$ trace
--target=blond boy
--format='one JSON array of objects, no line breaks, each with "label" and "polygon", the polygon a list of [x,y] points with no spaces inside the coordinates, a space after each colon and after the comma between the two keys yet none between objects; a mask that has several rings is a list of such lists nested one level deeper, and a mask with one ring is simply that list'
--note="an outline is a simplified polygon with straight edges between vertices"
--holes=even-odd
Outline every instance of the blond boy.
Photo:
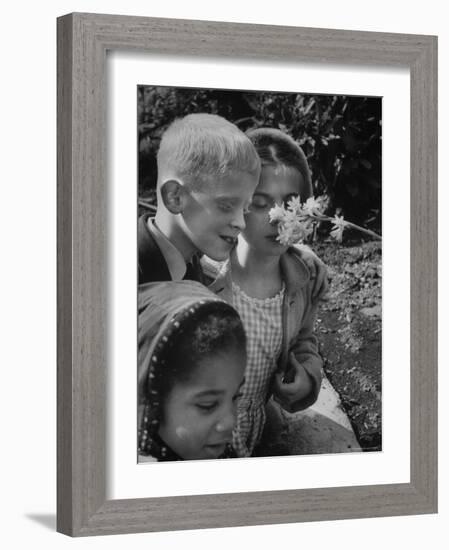
[{"label": "blond boy", "polygon": [[237,241],[237,237],[245,226],[244,215],[258,182],[260,174],[260,160],[249,138],[235,126],[220,116],[208,114],[191,114],[174,122],[163,135],[157,157],[158,174],[157,185],[157,211],[154,218],[147,215],[140,217],[138,228],[139,283],[168,280],[180,280],[185,278],[203,281],[198,257],[204,254],[218,261],[226,259]]}]

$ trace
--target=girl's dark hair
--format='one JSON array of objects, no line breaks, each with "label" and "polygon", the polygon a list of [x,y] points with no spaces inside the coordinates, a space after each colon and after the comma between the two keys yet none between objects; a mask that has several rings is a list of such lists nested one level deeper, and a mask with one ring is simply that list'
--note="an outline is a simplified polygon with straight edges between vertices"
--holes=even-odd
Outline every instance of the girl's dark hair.
[{"label": "girl's dark hair", "polygon": [[279,129],[271,128],[260,128],[247,131],[247,135],[253,144],[262,162],[262,166],[267,165],[283,165],[289,167],[296,168],[304,179],[304,195],[303,200],[309,198],[313,193],[311,177],[307,159],[301,148],[293,138]]},{"label": "girl's dark hair", "polygon": [[206,358],[232,350],[246,350],[246,335],[240,318],[233,308],[221,302],[216,302],[205,305],[182,322],[178,330],[167,343],[164,358],[165,368],[160,372],[159,389],[159,394],[162,400],[177,382],[185,382],[189,380],[199,362]]},{"label": "girl's dark hair", "polygon": [[163,409],[163,403],[171,389],[178,383],[187,382],[194,374],[195,369],[200,361],[209,357],[230,351],[237,350],[246,355],[246,336],[242,322],[236,310],[224,302],[214,301],[180,311],[172,320],[170,327],[156,343],[144,392],[144,410],[138,436],[138,444],[139,452],[144,455],[161,452],[157,442],[153,438],[158,431]]}]

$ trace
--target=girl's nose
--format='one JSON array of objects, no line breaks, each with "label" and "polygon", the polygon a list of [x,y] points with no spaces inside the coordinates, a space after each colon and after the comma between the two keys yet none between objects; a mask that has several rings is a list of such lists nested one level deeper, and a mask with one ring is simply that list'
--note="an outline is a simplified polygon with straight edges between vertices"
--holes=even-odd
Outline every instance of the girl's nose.
[{"label": "girl's nose", "polygon": [[[276,206],[284,206],[284,201],[281,199],[278,200],[273,202],[271,207],[269,208],[273,208]],[[276,219],[269,222],[271,226],[276,226],[280,223],[278,219]]]},{"label": "girl's nose", "polygon": [[227,432],[232,432],[235,424],[236,418],[233,406],[229,411],[226,412],[216,425],[216,431],[220,433]]}]

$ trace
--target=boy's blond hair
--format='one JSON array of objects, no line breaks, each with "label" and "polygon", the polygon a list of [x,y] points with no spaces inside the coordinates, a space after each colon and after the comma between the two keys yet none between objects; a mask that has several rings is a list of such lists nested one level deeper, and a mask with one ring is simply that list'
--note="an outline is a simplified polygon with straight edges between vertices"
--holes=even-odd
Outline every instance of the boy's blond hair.
[{"label": "boy's blond hair", "polygon": [[201,188],[205,183],[217,178],[221,178],[231,171],[244,172],[256,175],[260,169],[260,161],[254,147],[248,137],[233,124],[220,116],[210,114],[201,113],[188,115],[181,119],[175,120],[168,128],[162,137],[157,157],[158,173],[158,185],[161,185],[166,177],[177,177],[183,180],[183,183],[196,189]]}]

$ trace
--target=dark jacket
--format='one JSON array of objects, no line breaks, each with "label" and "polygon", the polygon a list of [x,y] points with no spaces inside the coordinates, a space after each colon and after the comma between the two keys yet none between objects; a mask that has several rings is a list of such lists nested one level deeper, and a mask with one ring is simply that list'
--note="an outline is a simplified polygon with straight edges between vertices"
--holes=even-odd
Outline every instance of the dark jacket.
[{"label": "dark jacket", "polygon": [[[170,272],[164,256],[156,242],[148,227],[148,219],[151,214],[145,214],[138,219],[138,231],[137,235],[138,247],[138,284],[153,282],[170,281],[172,280]],[[187,265],[187,271],[184,279],[197,281],[203,283],[203,275],[198,256],[194,256],[191,263]]]}]

